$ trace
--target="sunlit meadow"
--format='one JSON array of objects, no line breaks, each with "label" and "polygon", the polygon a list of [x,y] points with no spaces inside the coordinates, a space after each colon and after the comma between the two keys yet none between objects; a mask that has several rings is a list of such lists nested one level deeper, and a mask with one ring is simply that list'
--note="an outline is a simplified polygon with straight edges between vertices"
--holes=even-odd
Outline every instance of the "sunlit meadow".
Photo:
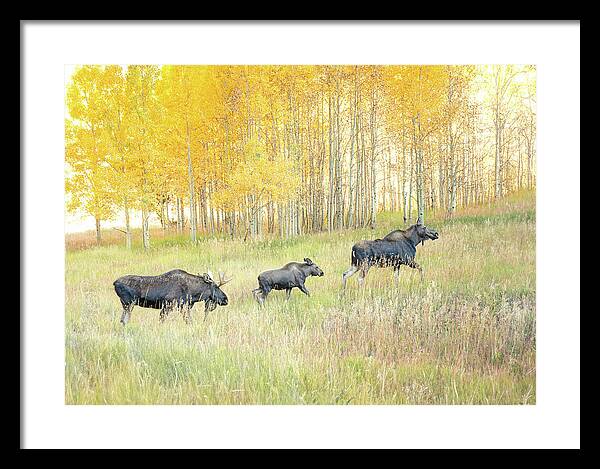
[{"label": "sunlit meadow", "polygon": [[[391,269],[370,269],[363,289],[352,276],[345,294],[341,294],[341,274],[349,267],[351,246],[358,240],[379,238],[391,230],[405,227],[399,213],[380,213],[376,229],[345,230],[290,238],[245,241],[211,237],[193,245],[186,236],[154,237],[149,251],[136,244],[128,251],[116,233],[113,244],[108,236],[101,247],[91,247],[95,234],[66,236],[65,399],[66,404],[536,404],[535,240],[535,193],[520,192],[493,204],[459,209],[451,220],[441,213],[426,213],[426,224],[439,232],[440,238],[417,248],[417,260],[425,269],[422,283],[417,271],[403,266],[397,286]],[[229,306],[216,308],[203,323],[203,303],[193,307],[194,324],[188,326],[180,315],[172,314],[163,325],[158,322],[158,310],[135,307],[126,328],[119,323],[121,307],[111,282],[125,274],[155,275],[176,268],[195,273],[224,271],[235,278],[223,288],[229,298]],[[310,298],[295,290],[287,303],[283,292],[273,292],[261,309],[251,295],[259,272],[310,256],[326,272],[324,277],[307,279]]]}]

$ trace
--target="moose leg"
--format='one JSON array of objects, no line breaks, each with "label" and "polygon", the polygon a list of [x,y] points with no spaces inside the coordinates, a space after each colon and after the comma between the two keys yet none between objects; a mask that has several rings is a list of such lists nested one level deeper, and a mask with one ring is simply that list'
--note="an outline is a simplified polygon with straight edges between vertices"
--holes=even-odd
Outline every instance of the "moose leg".
[{"label": "moose leg", "polygon": [[259,304],[259,305],[263,305],[264,301],[265,301],[267,294],[264,293],[261,288],[257,288],[253,290],[253,295],[255,299]]},{"label": "moose leg", "polygon": [[161,310],[159,316],[159,322],[162,323],[165,321],[171,310],[171,307],[165,305]]},{"label": "moose leg", "polygon": [[292,289],[291,288],[287,288],[289,289],[286,289],[286,300],[287,302],[290,298],[291,293]]},{"label": "moose leg", "polygon": [[254,291],[254,296],[257,302],[262,306],[266,300],[267,294],[262,291],[263,290],[259,288],[255,290]]},{"label": "moose leg", "polygon": [[259,303],[259,305],[263,306],[266,299],[268,295],[268,292],[263,292],[265,291],[261,290],[260,291],[257,295],[257,300]]},{"label": "moose leg", "polygon": [[297,287],[303,292],[303,293],[310,297],[310,293],[307,288],[306,288],[304,284],[302,284]]},{"label": "moose leg", "polygon": [[346,285],[347,279],[353,275],[358,271],[359,267],[357,266],[352,265],[348,270],[343,273],[342,278],[343,285],[343,289],[345,289]]},{"label": "moose leg", "polygon": [[129,304],[125,305],[124,303],[123,308],[123,312],[120,321],[123,326],[125,326],[129,320],[134,305],[133,304]]},{"label": "moose leg", "polygon": [[359,279],[358,277],[359,286],[362,286],[364,282],[364,280],[368,272],[369,268],[368,263],[367,265],[366,263],[362,265],[359,272]]},{"label": "moose leg", "polygon": [[396,267],[394,267],[394,272],[395,284],[397,285],[399,282],[400,271],[400,267],[398,266]]},{"label": "moose leg", "polygon": [[271,290],[268,286],[262,285],[257,289],[258,291],[257,296],[257,300],[262,307],[264,303],[265,302],[267,297]]},{"label": "moose leg", "polygon": [[259,303],[261,306],[264,305],[264,301],[265,302],[268,295],[268,293],[261,290],[261,291],[258,295]]},{"label": "moose leg", "polygon": [[422,267],[415,261],[414,260],[407,264],[410,267],[418,270],[420,274],[420,278],[422,282],[424,280],[423,271]]},{"label": "moose leg", "polygon": [[191,306],[187,305],[185,305],[182,307],[183,313],[183,318],[187,325],[192,323],[191,309]]}]

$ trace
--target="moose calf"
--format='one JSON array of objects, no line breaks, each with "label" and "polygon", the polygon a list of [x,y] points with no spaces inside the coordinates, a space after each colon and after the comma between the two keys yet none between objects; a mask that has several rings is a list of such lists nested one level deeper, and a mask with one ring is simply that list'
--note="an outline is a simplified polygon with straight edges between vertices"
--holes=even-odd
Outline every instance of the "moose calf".
[{"label": "moose calf", "polygon": [[257,302],[262,305],[271,290],[286,290],[286,302],[290,297],[292,288],[297,288],[310,297],[310,294],[304,283],[307,277],[312,276],[323,276],[324,272],[309,258],[304,258],[304,263],[291,262],[279,269],[266,271],[262,273],[258,276],[258,281],[259,287],[253,290],[253,294]]}]

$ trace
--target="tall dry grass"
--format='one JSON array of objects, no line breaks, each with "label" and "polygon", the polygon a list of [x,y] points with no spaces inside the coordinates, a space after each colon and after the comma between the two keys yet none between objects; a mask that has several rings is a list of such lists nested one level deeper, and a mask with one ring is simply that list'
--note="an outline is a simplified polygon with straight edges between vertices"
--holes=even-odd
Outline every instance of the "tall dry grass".
[{"label": "tall dry grass", "polygon": [[[207,239],[194,246],[180,238],[156,239],[149,253],[136,246],[130,252],[118,244],[83,250],[69,249],[66,254],[65,401],[72,404],[535,404],[535,202],[533,193],[521,193],[492,206],[468,208],[449,220],[441,214],[427,214],[427,224],[440,231],[440,239],[417,248],[417,259],[426,273],[422,283],[417,272],[405,267],[396,286],[391,269],[371,269],[362,290],[357,285],[356,276],[350,279],[346,293],[341,293],[341,273],[348,267],[352,243],[360,239],[376,238],[401,225],[398,213],[381,214],[378,228],[311,235],[288,240],[273,239],[251,242]],[[124,329],[119,323],[121,307],[112,287],[114,278],[131,273],[153,275],[178,267],[193,272],[225,270],[235,277],[225,288],[231,303],[212,312],[206,322],[202,322],[202,306],[195,306],[196,320],[190,327],[176,314],[160,325],[157,311],[135,307],[130,323]],[[296,290],[286,304],[284,292],[273,292],[261,310],[250,295],[260,271],[309,256],[325,271],[325,277],[308,279],[310,299]]]}]

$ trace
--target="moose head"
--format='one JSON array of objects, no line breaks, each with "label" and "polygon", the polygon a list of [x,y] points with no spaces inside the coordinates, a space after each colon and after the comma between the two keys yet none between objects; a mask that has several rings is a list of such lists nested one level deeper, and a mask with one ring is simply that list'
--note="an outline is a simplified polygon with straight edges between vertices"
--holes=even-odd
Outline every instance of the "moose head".
[{"label": "moose head", "polygon": [[324,272],[309,258],[304,258],[305,265],[309,266],[308,274],[312,276],[323,276]]},{"label": "moose head", "polygon": [[439,238],[438,232],[429,228],[424,225],[419,218],[414,226],[413,224],[414,233],[416,234],[416,244],[420,243],[423,244],[425,240],[434,240]]},{"label": "moose head", "polygon": [[219,272],[219,276],[216,282],[213,280],[211,272],[203,273],[201,277],[210,289],[210,291],[205,302],[206,310],[207,312],[215,309],[217,305],[224,306],[228,304],[228,299],[226,294],[222,291],[220,287],[231,281],[232,277],[226,279],[223,272]]}]

